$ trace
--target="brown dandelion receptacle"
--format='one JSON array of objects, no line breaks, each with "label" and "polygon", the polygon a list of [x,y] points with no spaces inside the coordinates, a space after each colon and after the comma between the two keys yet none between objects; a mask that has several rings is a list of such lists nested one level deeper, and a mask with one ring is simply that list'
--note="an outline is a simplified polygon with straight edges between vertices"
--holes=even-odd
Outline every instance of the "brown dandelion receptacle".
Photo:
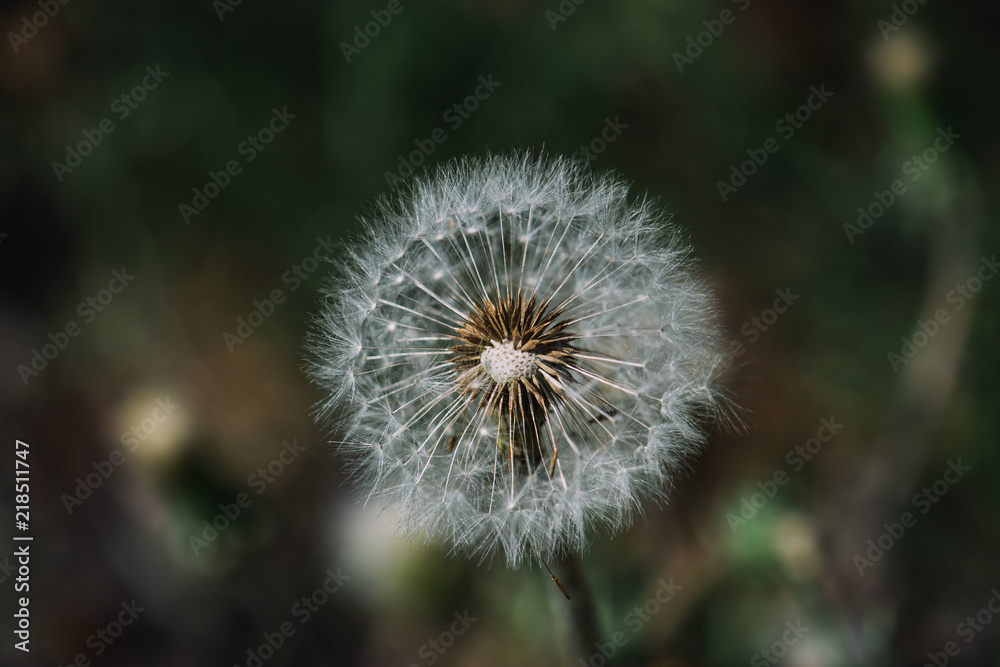
[{"label": "brown dandelion receptacle", "polygon": [[456,355],[453,361],[457,368],[459,385],[465,393],[479,398],[479,409],[495,412],[498,426],[498,445],[507,448],[512,467],[517,460],[530,472],[548,454],[548,473],[552,475],[558,455],[557,444],[550,453],[542,452],[542,430],[547,427],[546,416],[554,401],[563,400],[563,387],[576,367],[575,360],[574,336],[566,331],[570,320],[563,318],[562,308],[548,309],[549,301],[540,303],[535,294],[526,299],[519,294],[488,299],[468,316],[456,333],[461,343],[450,348]]}]

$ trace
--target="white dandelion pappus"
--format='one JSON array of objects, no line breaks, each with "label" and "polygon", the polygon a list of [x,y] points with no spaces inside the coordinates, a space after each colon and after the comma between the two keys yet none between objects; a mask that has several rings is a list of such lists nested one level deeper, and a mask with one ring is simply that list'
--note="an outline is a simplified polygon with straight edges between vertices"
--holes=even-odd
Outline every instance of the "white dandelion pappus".
[{"label": "white dandelion pappus", "polygon": [[704,442],[703,421],[725,410],[725,400],[717,382],[725,366],[722,335],[713,323],[714,300],[708,288],[693,276],[689,252],[662,215],[647,202],[627,203],[627,185],[612,176],[594,177],[566,161],[521,155],[456,161],[419,180],[395,202],[381,202],[338,277],[334,278],[312,342],[314,378],[330,393],[320,408],[344,436],[336,448],[346,453],[369,499],[399,505],[402,532],[448,545],[453,551],[485,559],[501,553],[512,568],[531,558],[546,560],[584,549],[595,532],[616,533],[628,526],[646,498],[665,499],[677,469]]}]

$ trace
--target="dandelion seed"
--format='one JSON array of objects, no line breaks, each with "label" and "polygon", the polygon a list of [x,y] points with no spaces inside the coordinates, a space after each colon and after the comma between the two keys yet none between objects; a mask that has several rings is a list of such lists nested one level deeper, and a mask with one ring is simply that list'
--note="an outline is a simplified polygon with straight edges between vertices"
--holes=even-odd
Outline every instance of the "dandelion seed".
[{"label": "dandelion seed", "polygon": [[706,419],[726,413],[727,403],[717,381],[725,366],[723,339],[713,322],[714,301],[708,288],[693,276],[689,251],[659,212],[646,202],[627,203],[627,186],[613,177],[591,177],[566,161],[514,156],[453,162],[415,185],[395,203],[383,202],[331,288],[312,341],[315,378],[329,393],[320,410],[345,435],[337,448],[346,451],[368,499],[399,504],[402,530],[482,559],[500,555],[513,567],[528,559],[548,560],[584,549],[595,532],[616,533],[629,525],[645,498],[665,499],[679,466],[703,444]]}]

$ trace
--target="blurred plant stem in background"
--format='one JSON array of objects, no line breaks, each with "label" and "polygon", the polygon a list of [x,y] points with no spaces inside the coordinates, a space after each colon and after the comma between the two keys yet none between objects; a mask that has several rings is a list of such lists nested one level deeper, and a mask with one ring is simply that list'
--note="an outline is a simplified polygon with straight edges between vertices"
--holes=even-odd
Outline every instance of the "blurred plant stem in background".
[{"label": "blurred plant stem in background", "polygon": [[[871,627],[893,622],[894,615],[888,611],[896,601],[885,578],[892,575],[891,567],[872,567],[861,577],[853,559],[859,546],[883,532],[882,524],[904,512],[925,468],[943,407],[952,395],[977,303],[973,300],[951,313],[946,324],[938,324],[933,344],[921,349],[898,373],[897,388],[880,432],[874,436],[865,457],[857,461],[855,480],[845,485],[841,497],[827,510],[826,537],[834,546],[826,589],[839,613],[844,637],[856,660],[872,665],[888,659],[882,642],[870,642]],[[905,234],[926,245],[926,278],[914,321],[935,321],[935,313],[946,307],[945,294],[975,273],[980,260],[979,240],[981,215],[979,184],[958,150],[941,149],[941,137],[948,133],[968,136],[968,131],[937,115],[926,95],[926,82],[934,65],[933,45],[926,36],[906,30],[873,48],[870,55],[877,100],[889,136],[884,158],[890,164],[899,159],[906,160],[902,178],[913,191],[897,194],[894,203],[903,210]],[[900,174],[889,171],[885,187]],[[891,625],[880,629],[889,635],[897,630]],[[899,332],[908,337],[913,330]]]}]

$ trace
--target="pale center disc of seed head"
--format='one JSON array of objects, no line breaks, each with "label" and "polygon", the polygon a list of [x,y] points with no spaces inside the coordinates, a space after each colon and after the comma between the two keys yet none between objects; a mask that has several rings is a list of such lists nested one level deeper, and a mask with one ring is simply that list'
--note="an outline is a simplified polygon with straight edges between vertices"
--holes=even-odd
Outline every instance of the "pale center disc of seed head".
[{"label": "pale center disc of seed head", "polygon": [[513,382],[522,377],[529,377],[534,373],[536,368],[535,355],[516,348],[512,342],[507,340],[498,343],[494,341],[491,347],[483,351],[480,356],[480,363],[485,371],[493,381],[499,384],[507,384]]}]

